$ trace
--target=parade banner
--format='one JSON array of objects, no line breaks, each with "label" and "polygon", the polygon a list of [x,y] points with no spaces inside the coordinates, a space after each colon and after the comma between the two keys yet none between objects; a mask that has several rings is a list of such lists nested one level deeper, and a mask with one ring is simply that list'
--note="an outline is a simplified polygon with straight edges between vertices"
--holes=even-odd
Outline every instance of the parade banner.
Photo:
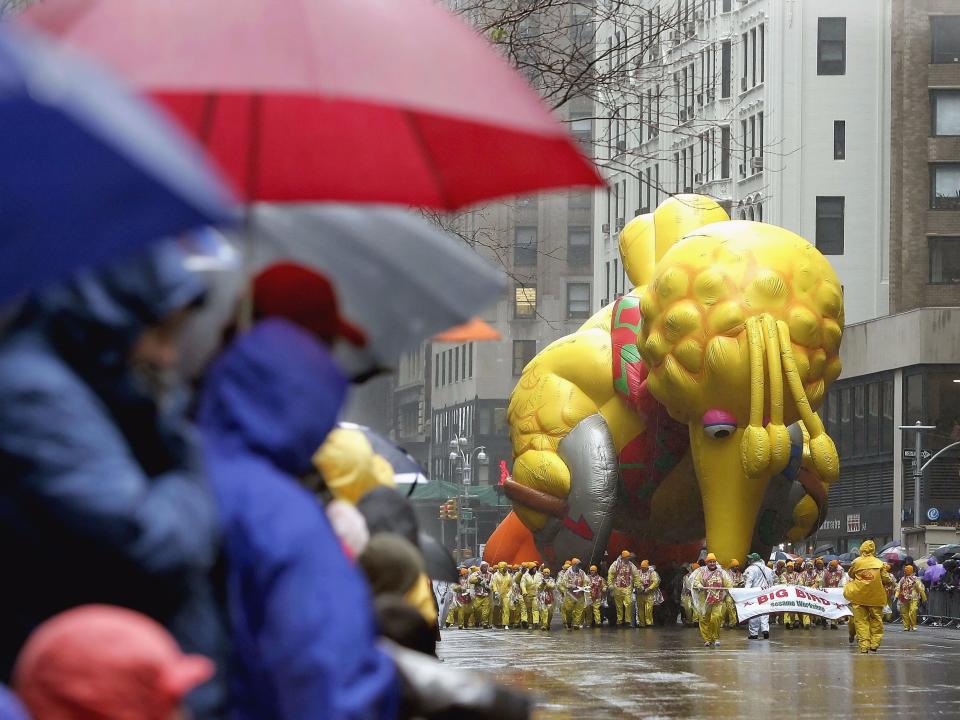
[{"label": "parade banner", "polygon": [[739,621],[741,622],[760,615],[784,612],[789,613],[801,613],[835,619],[851,616],[852,612],[841,588],[816,589],[792,585],[778,585],[767,589],[751,588],[732,588],[729,592],[735,603]]}]

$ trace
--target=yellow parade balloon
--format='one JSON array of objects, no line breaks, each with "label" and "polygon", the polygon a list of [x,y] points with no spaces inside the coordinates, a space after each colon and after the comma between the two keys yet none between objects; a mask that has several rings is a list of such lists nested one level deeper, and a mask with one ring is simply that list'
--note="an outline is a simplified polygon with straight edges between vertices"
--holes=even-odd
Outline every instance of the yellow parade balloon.
[{"label": "yellow parade balloon", "polygon": [[513,475],[504,488],[521,522],[506,523],[490,540],[494,548],[518,547],[520,540],[503,538],[504,533],[530,532],[545,560],[576,555],[594,562],[627,548],[663,562],[698,548],[703,539],[722,564],[788,539],[796,541],[811,534],[823,519],[828,489],[840,474],[837,453],[816,412],[841,369],[839,351],[844,321],[842,287],[826,258],[805,239],[782,228],[760,222],[732,221],[714,199],[680,194],[627,224],[620,236],[621,258],[635,289],[598,312],[576,332],[549,345],[524,368],[507,409],[514,452]]}]

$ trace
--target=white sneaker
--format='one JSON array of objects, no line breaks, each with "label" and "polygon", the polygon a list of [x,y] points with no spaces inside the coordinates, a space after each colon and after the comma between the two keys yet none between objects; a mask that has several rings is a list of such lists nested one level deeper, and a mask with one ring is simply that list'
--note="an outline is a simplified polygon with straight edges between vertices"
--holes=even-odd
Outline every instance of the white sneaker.
[{"label": "white sneaker", "polygon": [[710,647],[711,646],[711,642],[708,641],[704,643],[705,648],[706,647]]},{"label": "white sneaker", "polygon": [[715,647],[719,647],[720,646],[720,642],[719,640],[715,640],[713,643],[714,648]]}]

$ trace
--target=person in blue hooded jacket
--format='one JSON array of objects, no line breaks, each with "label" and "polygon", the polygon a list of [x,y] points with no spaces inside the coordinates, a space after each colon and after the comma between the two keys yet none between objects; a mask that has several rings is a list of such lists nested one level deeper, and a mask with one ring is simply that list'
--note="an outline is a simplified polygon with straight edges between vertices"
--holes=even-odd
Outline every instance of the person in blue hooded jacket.
[{"label": "person in blue hooded jacket", "polygon": [[392,660],[375,646],[376,631],[370,593],[359,570],[347,559],[319,503],[299,484],[298,478],[311,470],[311,457],[335,423],[347,390],[347,381],[324,346],[310,333],[282,319],[268,319],[236,338],[210,366],[201,393],[198,414],[207,469],[217,502],[224,534],[226,593],[234,655],[230,673],[230,717],[240,719],[390,718],[398,714],[399,683]]},{"label": "person in blue hooded jacket", "polygon": [[[31,630],[46,619],[70,607],[91,603],[115,604],[139,610],[167,626],[185,650],[220,660],[225,654],[223,628],[211,577],[218,550],[218,531],[214,501],[199,469],[199,456],[174,385],[166,382],[177,361],[176,335],[190,309],[203,300],[205,286],[185,265],[185,253],[170,241],[108,268],[84,273],[25,302],[0,336],[0,467],[4,468],[0,497],[0,544],[5,550],[3,591],[0,595],[0,675],[7,680],[17,653]],[[198,690],[189,701],[196,717],[213,717],[224,697],[215,681]]]}]

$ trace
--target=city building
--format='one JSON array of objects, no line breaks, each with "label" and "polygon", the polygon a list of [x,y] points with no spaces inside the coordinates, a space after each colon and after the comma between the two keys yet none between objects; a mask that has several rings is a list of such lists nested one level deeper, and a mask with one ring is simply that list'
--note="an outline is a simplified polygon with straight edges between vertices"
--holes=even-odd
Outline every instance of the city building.
[{"label": "city building", "polygon": [[713,196],[725,206],[733,219],[760,220],[783,226],[814,242],[830,259],[844,284],[847,321],[856,322],[888,313],[890,93],[890,2],[873,2],[842,6],[826,0],[638,0],[622,4],[622,16],[598,23],[597,48],[623,48],[611,56],[621,81],[609,90],[608,115],[596,122],[596,145],[611,186],[595,203],[596,262],[595,301],[600,306],[631,289],[617,253],[617,233],[633,216],[653,210],[668,195],[691,192]]},{"label": "city building", "polygon": [[[934,459],[932,455],[960,439],[960,308],[960,232],[960,6],[952,0],[896,0],[892,3],[890,177],[890,308],[894,315],[847,326],[842,345],[843,374],[828,395],[822,413],[841,454],[841,479],[829,495],[830,510],[817,538],[847,550],[867,536],[902,540],[916,557],[925,554],[928,548],[960,540],[960,452],[955,448]],[[919,423],[934,427],[922,433],[922,461],[932,460],[921,482],[919,518],[914,509],[914,479],[915,431],[900,431],[899,426]]]}]

